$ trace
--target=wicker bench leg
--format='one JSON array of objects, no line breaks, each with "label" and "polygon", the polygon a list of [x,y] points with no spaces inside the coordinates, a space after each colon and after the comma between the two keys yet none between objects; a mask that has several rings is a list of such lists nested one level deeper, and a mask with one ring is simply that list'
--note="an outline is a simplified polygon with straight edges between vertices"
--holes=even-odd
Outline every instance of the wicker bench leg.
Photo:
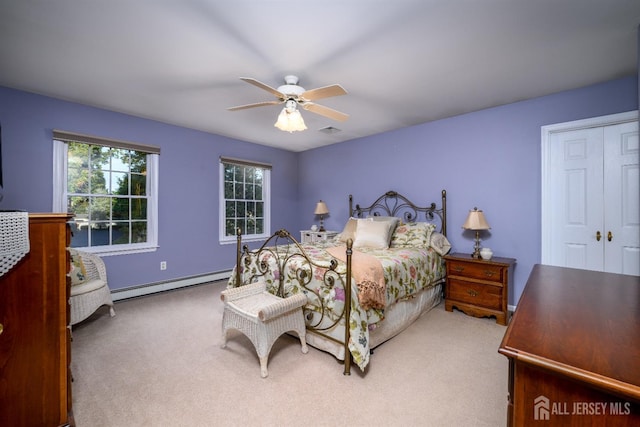
[{"label": "wicker bench leg", "polygon": [[303,354],[307,354],[309,350],[306,341],[306,335],[307,334],[298,332],[301,344],[301,350]]},{"label": "wicker bench leg", "polygon": [[264,378],[268,377],[268,372],[267,368],[268,360],[268,354],[267,356],[261,357],[259,357],[260,363],[261,373],[261,377]]}]

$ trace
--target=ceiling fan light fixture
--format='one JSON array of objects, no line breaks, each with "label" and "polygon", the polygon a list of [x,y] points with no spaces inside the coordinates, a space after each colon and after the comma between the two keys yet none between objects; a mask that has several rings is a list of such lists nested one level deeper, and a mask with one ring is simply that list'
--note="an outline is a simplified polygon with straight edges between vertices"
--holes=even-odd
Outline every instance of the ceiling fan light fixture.
[{"label": "ceiling fan light fixture", "polygon": [[296,108],[296,102],[293,100],[288,100],[285,105],[285,106],[279,115],[277,120],[274,126],[283,131],[286,131],[291,133],[295,131],[302,131],[307,129],[303,119],[300,113]]}]

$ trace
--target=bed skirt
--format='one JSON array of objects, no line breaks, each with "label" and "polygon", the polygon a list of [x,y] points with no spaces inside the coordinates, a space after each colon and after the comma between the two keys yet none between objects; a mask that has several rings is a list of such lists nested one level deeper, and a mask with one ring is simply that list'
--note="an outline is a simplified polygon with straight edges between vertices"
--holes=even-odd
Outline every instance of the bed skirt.
[{"label": "bed skirt", "polygon": [[[397,302],[390,307],[385,312],[385,318],[375,330],[369,332],[370,349],[372,349],[397,335],[409,326],[422,315],[438,305],[442,300],[442,283],[428,288],[425,288],[412,298]],[[339,360],[343,361],[345,357],[345,350],[344,345],[308,330],[306,338],[307,344],[313,347],[331,354]],[[340,335],[333,336],[339,341],[344,340],[344,331],[340,328]]]}]

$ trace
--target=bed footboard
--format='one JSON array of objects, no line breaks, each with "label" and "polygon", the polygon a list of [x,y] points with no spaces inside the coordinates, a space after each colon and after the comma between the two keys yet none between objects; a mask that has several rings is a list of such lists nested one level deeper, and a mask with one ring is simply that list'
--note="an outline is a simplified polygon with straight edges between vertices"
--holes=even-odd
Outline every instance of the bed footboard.
[{"label": "bed footboard", "polygon": [[[251,251],[247,245],[242,243],[241,229],[237,229],[237,247],[236,266],[229,283],[229,287],[236,287],[259,281],[265,281],[270,292],[283,298],[298,293],[304,293],[309,301],[303,308],[307,331],[321,336],[344,346],[344,375],[350,375],[351,359],[349,348],[350,334],[349,325],[352,303],[352,286],[351,263],[353,251],[351,239],[346,244],[346,262],[342,264],[332,257],[324,262],[314,260],[288,231],[283,229],[277,231],[257,249]],[[344,341],[337,340],[325,332],[344,326]]]}]

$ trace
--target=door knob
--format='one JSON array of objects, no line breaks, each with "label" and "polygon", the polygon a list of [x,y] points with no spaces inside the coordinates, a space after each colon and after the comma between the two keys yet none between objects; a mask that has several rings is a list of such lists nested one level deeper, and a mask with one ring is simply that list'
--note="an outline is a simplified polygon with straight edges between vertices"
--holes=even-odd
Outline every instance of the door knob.
[{"label": "door knob", "polygon": [[596,237],[597,241],[600,241],[602,236],[601,237],[601,232],[598,230],[596,234]]},{"label": "door knob", "polygon": [[607,238],[610,243],[612,240],[612,232],[610,231],[608,231]]}]

